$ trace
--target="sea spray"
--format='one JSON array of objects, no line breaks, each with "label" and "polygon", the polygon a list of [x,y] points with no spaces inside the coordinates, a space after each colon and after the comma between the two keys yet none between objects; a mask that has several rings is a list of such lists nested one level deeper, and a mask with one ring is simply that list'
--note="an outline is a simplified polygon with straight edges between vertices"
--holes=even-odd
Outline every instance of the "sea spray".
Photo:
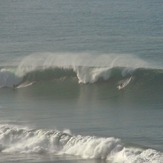
[{"label": "sea spray", "polygon": [[76,73],[76,75],[79,81],[79,83],[93,83],[97,81],[101,78],[105,80],[109,79],[110,75],[110,70],[117,67],[122,67],[122,73],[121,71],[122,76],[125,76],[132,73],[135,69],[143,67],[144,68],[148,66],[148,64],[144,61],[132,55],[126,54],[103,54],[99,55],[86,53],[77,54],[71,53],[35,53],[37,54],[32,54],[22,60],[17,69],[16,75],[20,76],[24,76],[28,73],[36,71],[43,71],[49,69],[54,69],[71,70]]},{"label": "sea spray", "polygon": [[[21,84],[28,86],[33,85],[30,83],[35,83],[43,80],[47,81],[48,80],[72,78],[77,78],[78,82],[86,84],[87,83],[95,83],[99,81],[106,81],[112,79],[110,78],[114,78],[117,80],[123,80],[132,76],[137,75],[138,70],[152,69],[152,66],[141,59],[136,57],[132,55],[124,54],[102,54],[100,55],[84,53],[78,54],[71,53],[73,54],[65,53],[35,53],[37,54],[32,54],[26,57],[19,63],[17,68],[14,69],[14,71],[10,68],[11,69],[2,68],[0,71],[0,87],[13,87],[18,86]],[[118,83],[118,81],[115,82]]]}]

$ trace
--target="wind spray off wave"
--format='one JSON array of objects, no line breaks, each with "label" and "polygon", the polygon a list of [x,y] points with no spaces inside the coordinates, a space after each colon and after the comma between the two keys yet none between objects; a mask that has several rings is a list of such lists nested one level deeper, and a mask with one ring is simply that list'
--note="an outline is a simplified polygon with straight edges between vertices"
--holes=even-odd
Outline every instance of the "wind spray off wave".
[{"label": "wind spray off wave", "polygon": [[43,80],[49,80],[65,78],[76,78],[79,83],[95,83],[99,81],[106,81],[113,77],[118,79],[116,80],[120,80],[127,77],[131,77],[138,69],[150,69],[155,68],[150,64],[132,55],[124,54],[101,54],[101,55],[82,53],[77,54],[61,53],[36,53],[38,54],[33,54],[26,57],[18,64],[17,68],[15,68],[14,72],[7,69],[1,69],[0,75],[1,77],[0,83],[2,87],[10,87],[21,84],[25,82],[25,85],[33,85],[30,83],[34,83]]},{"label": "wind spray off wave", "polygon": [[51,69],[70,70],[75,73],[78,79],[79,83],[93,83],[97,81],[101,78],[105,80],[109,79],[110,75],[110,70],[117,67],[123,67],[122,74],[123,77],[127,74],[132,73],[133,70],[137,68],[143,67],[144,68],[148,66],[148,64],[142,60],[131,55],[105,54],[100,55],[83,53],[76,55],[78,54],[71,54],[67,53],[61,54],[46,53],[42,53],[40,54],[34,54],[29,56],[22,60],[22,61],[19,65],[17,71],[17,75],[20,76],[25,76],[26,74],[31,72],[44,70]]}]

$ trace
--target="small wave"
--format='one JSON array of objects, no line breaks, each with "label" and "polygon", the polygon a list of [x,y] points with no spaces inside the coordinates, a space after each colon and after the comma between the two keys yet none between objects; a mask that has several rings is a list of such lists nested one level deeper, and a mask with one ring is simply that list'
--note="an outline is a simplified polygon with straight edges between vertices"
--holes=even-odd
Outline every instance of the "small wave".
[{"label": "small wave", "polygon": [[114,162],[122,162],[127,163],[132,162],[141,163],[145,163],[149,162],[154,163],[161,163],[163,160],[163,155],[161,152],[151,149],[145,149],[134,147],[127,147],[120,139],[112,137],[105,138],[103,137],[89,136],[73,135],[69,130],[65,131],[54,130],[32,129],[27,128],[13,125],[0,125],[0,149],[1,153],[8,153],[12,154],[16,153],[23,154],[27,153],[30,154],[36,153],[35,154],[49,153],[62,156],[67,155],[75,156],[79,156],[86,159],[97,159],[108,160]]}]

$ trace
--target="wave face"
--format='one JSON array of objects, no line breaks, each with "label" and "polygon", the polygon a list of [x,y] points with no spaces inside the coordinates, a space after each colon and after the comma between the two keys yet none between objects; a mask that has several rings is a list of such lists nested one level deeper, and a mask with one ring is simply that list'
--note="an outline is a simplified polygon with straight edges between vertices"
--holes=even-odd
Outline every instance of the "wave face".
[{"label": "wave face", "polygon": [[47,153],[62,156],[68,155],[73,156],[78,156],[82,158],[89,159],[97,159],[108,160],[113,162],[136,163],[145,163],[149,162],[154,163],[161,163],[163,160],[163,155],[162,153],[152,149],[146,149],[138,147],[130,146],[123,143],[120,139],[112,137],[105,138],[105,137],[86,136],[76,135],[72,134],[69,130],[62,131],[54,130],[32,129],[27,128],[18,126],[1,124],[0,127],[0,152],[2,153],[11,154],[15,153],[24,154],[45,154]]},{"label": "wave face", "polygon": [[[109,79],[111,74],[110,74],[113,68],[120,67],[124,67],[122,74],[122,75],[126,75],[126,73],[129,73],[133,71],[133,70],[142,66],[145,67],[147,66],[147,63],[133,56],[125,55],[120,55],[122,56],[115,54],[106,55],[104,54],[99,56],[99,55],[86,54],[84,53],[76,55],[77,54],[51,54],[47,53],[49,54],[35,54],[28,57],[23,60],[20,64],[18,68],[17,73],[19,76],[23,76],[32,72],[36,72],[40,71],[56,69],[54,77],[66,77],[75,76],[78,78],[78,82],[81,83],[92,83],[96,82],[101,78],[105,80]],[[47,74],[51,73],[50,72],[49,70]],[[32,73],[33,77],[35,74]],[[39,60],[38,58],[39,55]]]},{"label": "wave face", "polygon": [[133,80],[150,84],[151,83],[160,84],[163,80],[163,70],[158,67],[148,63],[134,56],[130,55],[121,54],[121,55],[116,54],[104,55],[106,54],[100,55],[96,55],[81,53],[80,55],[72,54],[60,54],[42,53],[40,54],[33,54],[29,56],[22,60],[14,70],[6,69],[2,68],[0,72],[0,87],[11,87],[19,85],[25,82],[34,82],[54,80],[58,80],[62,79],[63,80],[70,79],[78,81],[78,83],[95,83],[103,81],[109,81],[114,80],[114,83],[123,83],[127,78],[132,77]]}]

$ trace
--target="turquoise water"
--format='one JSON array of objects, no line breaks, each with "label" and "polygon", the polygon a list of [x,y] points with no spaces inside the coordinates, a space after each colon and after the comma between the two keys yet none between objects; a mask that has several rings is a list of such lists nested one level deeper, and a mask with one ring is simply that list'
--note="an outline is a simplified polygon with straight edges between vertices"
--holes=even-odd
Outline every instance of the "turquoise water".
[{"label": "turquoise water", "polygon": [[100,163],[104,162],[143,163],[148,162],[155,163],[159,163],[163,162],[163,123],[162,119],[163,115],[163,45],[163,20],[162,0],[151,1],[106,0],[97,1],[81,0],[49,0],[45,1],[41,0],[16,0],[14,1],[6,0],[0,2],[0,162],[59,162]]}]

